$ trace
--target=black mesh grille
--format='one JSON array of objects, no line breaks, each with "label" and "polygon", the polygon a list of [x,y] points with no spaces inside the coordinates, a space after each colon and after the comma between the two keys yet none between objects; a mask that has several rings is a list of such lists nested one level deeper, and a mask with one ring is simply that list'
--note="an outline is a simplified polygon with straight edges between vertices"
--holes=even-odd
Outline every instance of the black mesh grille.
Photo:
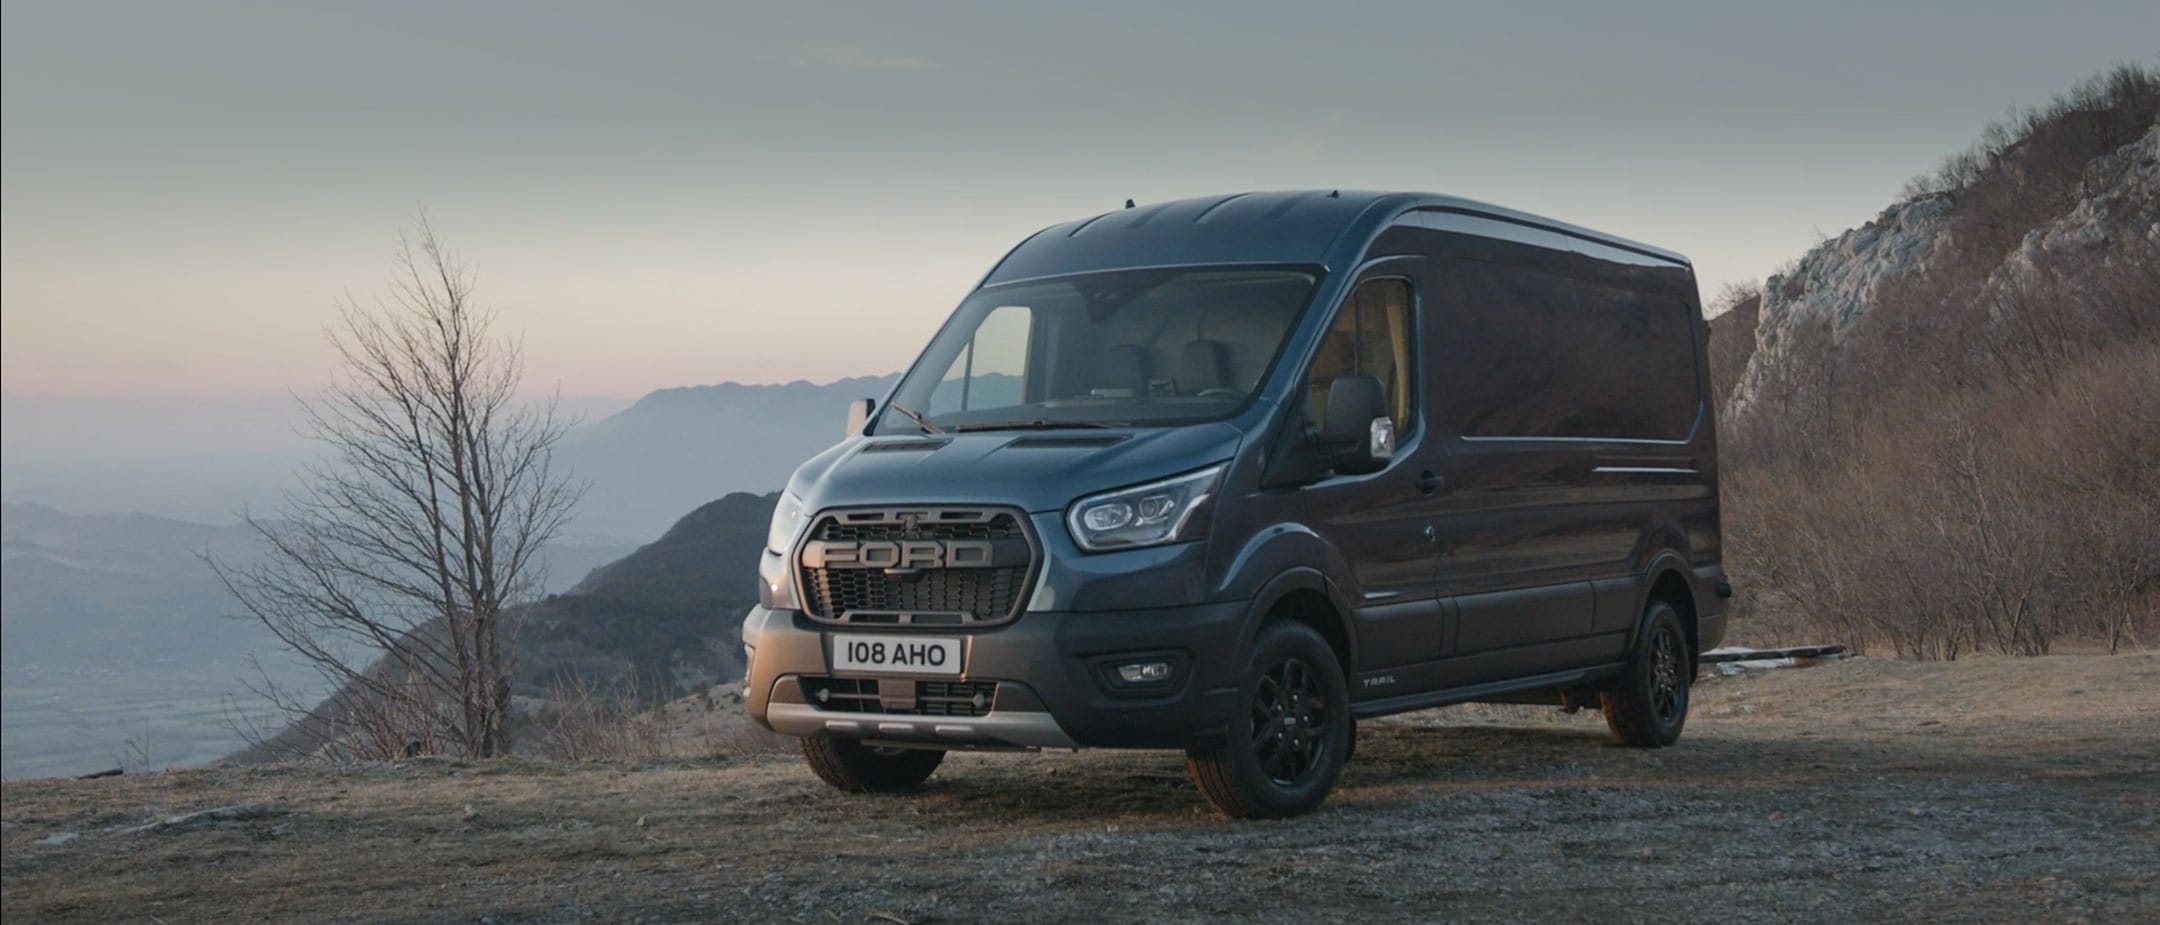
[{"label": "black mesh grille", "polygon": [[[997,688],[996,681],[908,681],[893,679],[803,678],[801,682],[806,699],[814,708],[824,711],[897,715],[976,717],[988,715],[995,703]],[[901,696],[912,692],[912,699]]]},{"label": "black mesh grille", "polygon": [[800,566],[798,572],[808,611],[813,618],[836,622],[899,625],[954,625],[1003,622],[1017,615],[1034,568],[1034,547],[1018,512],[975,509],[944,509],[927,511],[843,511],[819,515],[805,543],[900,542],[926,540],[982,541],[992,544],[994,565],[987,567],[897,568]]}]

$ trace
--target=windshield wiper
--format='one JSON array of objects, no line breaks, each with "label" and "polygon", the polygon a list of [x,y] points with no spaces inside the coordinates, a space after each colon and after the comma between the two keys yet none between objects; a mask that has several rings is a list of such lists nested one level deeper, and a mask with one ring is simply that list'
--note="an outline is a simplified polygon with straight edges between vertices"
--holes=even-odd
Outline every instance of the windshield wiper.
[{"label": "windshield wiper", "polygon": [[926,434],[937,434],[944,433],[945,429],[932,423],[922,415],[897,402],[888,401],[887,407],[902,414],[918,425]]},{"label": "windshield wiper", "polygon": [[1131,426],[1125,422],[1065,421],[1053,421],[1041,419],[1034,420],[984,423],[958,425],[952,429],[958,432],[1009,430],[1093,429],[1111,428]]}]

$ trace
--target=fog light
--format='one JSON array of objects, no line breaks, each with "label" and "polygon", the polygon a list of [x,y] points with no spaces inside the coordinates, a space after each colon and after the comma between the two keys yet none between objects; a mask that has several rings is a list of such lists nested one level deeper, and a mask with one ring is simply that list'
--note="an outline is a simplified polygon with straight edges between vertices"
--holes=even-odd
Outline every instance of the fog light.
[{"label": "fog light", "polygon": [[1116,670],[1119,677],[1126,684],[1141,684],[1161,682],[1169,679],[1171,672],[1171,663],[1160,661],[1120,665]]}]

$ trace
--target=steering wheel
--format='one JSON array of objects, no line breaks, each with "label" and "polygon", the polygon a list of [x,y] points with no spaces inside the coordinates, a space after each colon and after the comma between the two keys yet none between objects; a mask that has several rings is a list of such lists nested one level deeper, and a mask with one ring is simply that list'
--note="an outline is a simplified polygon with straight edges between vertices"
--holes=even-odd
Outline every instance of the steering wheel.
[{"label": "steering wheel", "polygon": [[1224,387],[1212,387],[1199,391],[1196,396],[1204,398],[1219,398],[1237,400],[1245,397],[1245,393],[1235,389]]}]

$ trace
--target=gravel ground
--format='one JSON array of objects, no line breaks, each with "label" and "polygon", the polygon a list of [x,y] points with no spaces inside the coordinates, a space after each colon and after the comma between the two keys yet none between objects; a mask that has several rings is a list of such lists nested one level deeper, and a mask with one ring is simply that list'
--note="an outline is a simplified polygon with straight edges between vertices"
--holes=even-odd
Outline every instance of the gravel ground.
[{"label": "gravel ground", "polygon": [[818,922],[1312,920],[1614,921],[1663,917],[1752,921],[2160,921],[2160,658],[2143,654],[1915,664],[1866,659],[1703,682],[1684,741],[1660,752],[1608,747],[1596,717],[1522,707],[1458,707],[1365,724],[1359,753],[1327,808],[1301,820],[1232,824],[1208,812],[1173,754],[955,755],[920,795],[851,797],[826,790],[784,755],[643,766],[420,762],[375,767],[215,769],[93,781],[7,781],[0,894],[8,921],[358,920],[496,922],[783,920]]}]

